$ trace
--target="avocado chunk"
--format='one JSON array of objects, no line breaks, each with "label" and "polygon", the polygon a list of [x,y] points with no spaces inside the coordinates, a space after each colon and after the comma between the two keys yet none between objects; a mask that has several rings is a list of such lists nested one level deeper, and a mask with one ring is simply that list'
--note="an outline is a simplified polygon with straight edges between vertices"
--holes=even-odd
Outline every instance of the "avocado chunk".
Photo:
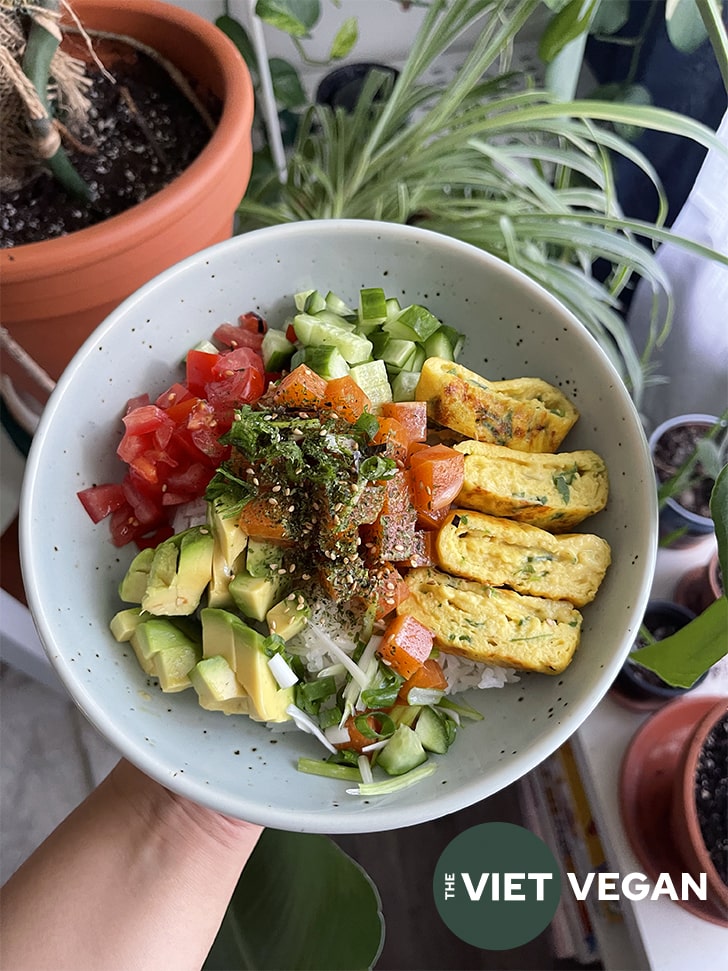
[{"label": "avocado chunk", "polygon": [[299,633],[306,627],[311,613],[310,609],[301,596],[294,594],[290,594],[287,598],[274,605],[266,614],[266,620],[271,634],[277,634],[286,642]]},{"label": "avocado chunk", "polygon": [[213,656],[200,660],[188,674],[197,694],[200,705],[207,710],[222,711],[226,714],[247,714],[249,709],[247,694],[237,680],[234,671],[223,656]]},{"label": "avocado chunk", "polygon": [[237,616],[227,611],[215,608],[204,608],[201,613],[203,632],[203,649],[207,658],[219,655],[226,658],[238,681],[247,692],[250,717],[257,721],[280,722],[291,719],[285,710],[293,701],[293,688],[280,689],[268,665],[268,657],[265,651],[265,638],[247,625]]},{"label": "avocado chunk", "polygon": [[245,564],[245,568],[250,575],[257,578],[270,578],[272,574],[277,574],[279,569],[283,568],[284,547],[271,541],[249,539]]},{"label": "avocado chunk", "polygon": [[147,618],[143,615],[140,607],[134,607],[119,611],[112,619],[110,623],[110,630],[115,639],[119,642],[126,642],[130,640],[140,624],[144,622]]},{"label": "avocado chunk", "polygon": [[119,586],[118,591],[120,599],[126,602],[140,604],[146,590],[150,571],[155,552],[153,548],[147,548],[142,550],[135,556]]},{"label": "avocado chunk", "polygon": [[169,616],[193,614],[212,575],[212,562],[214,542],[210,528],[206,526],[197,526],[186,530],[165,541],[155,549],[147,584],[141,603],[142,608],[152,614]]},{"label": "avocado chunk", "polygon": [[143,670],[149,675],[157,677],[164,692],[177,692],[191,686],[189,673],[201,656],[200,646],[169,619],[153,617],[140,624],[130,639],[133,648]]},{"label": "avocado chunk", "polygon": [[400,775],[405,773],[426,761],[427,757],[425,750],[415,731],[404,724],[400,724],[386,746],[380,750],[377,762],[389,775]]},{"label": "avocado chunk", "polygon": [[239,555],[231,567],[224,558],[216,543],[212,560],[212,574],[207,593],[207,606],[228,609],[235,608],[235,603],[229,589],[231,579],[240,570],[244,570],[245,556],[244,551]]},{"label": "avocado chunk", "polygon": [[237,608],[246,617],[260,621],[264,621],[269,610],[284,595],[287,585],[287,577],[278,575],[263,577],[253,577],[246,570],[236,574],[229,584],[229,592]]},{"label": "avocado chunk", "polygon": [[239,524],[237,515],[228,515],[229,511],[222,499],[208,505],[208,520],[214,540],[216,550],[219,554],[222,562],[232,566],[245,549],[248,541],[247,535]]}]

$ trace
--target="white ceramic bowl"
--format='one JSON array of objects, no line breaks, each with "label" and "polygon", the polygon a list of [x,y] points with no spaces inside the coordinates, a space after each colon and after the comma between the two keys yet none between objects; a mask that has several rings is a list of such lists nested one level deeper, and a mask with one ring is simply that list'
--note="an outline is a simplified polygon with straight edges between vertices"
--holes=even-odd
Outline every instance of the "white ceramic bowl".
[{"label": "white ceramic bowl", "polygon": [[[656,551],[656,504],[653,473],[640,422],[622,383],[598,346],[569,312],[537,285],[502,262],[469,245],[418,229],[366,221],[301,222],[246,234],[210,248],[163,273],[124,302],[85,343],[66,370],[44,412],[29,457],[22,505],[21,554],[29,603],[49,658],[81,711],[123,755],[166,786],[227,814],[286,830],[334,833],[378,831],[416,824],[459,810],[514,782],[551,753],[573,733],[606,693],[634,640],[648,596]],[[115,455],[124,403],[139,392],[159,393],[169,385],[186,350],[222,322],[255,308],[275,325],[281,323],[294,292],[305,288],[332,289],[351,303],[361,287],[380,286],[403,302],[419,302],[468,336],[461,362],[491,379],[536,375],[562,388],[575,402],[582,416],[561,448],[592,448],[605,458],[612,482],[608,508],[584,525],[610,542],[614,559],[595,602],[585,608],[582,643],[571,666],[560,676],[528,675],[505,688],[470,692],[466,699],[484,712],[483,722],[467,723],[434,774],[416,786],[385,797],[363,799],[345,794],[346,784],[296,772],[298,755],[322,756],[319,742],[300,733],[274,734],[245,718],[202,711],[192,691],[165,696],[140,670],[131,652],[111,638],[107,622],[120,606],[115,589],[134,551],[112,547],[106,521],[93,527],[75,492],[96,483],[120,480],[124,470]]]}]

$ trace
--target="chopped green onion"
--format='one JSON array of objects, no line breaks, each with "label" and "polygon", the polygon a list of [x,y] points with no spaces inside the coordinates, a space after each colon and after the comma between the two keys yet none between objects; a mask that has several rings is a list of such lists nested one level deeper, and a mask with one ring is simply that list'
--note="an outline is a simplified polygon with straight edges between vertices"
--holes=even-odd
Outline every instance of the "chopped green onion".
[{"label": "chopped green onion", "polygon": [[388,779],[382,782],[364,783],[355,788],[346,790],[347,794],[363,796],[374,796],[390,794],[418,783],[435,772],[437,767],[434,762],[428,762],[402,775]]},{"label": "chopped green onion", "polygon": [[361,774],[358,767],[300,757],[298,761],[297,766],[298,771],[307,774],[322,776],[330,778],[357,782],[361,780]]},{"label": "chopped green onion", "polygon": [[407,704],[420,706],[425,705],[435,705],[444,697],[444,693],[441,689],[427,688],[411,688],[407,695]]},{"label": "chopped green onion", "polygon": [[[396,726],[387,713],[380,711],[377,711],[357,716],[354,720],[355,728],[366,738],[376,741],[388,738],[394,734]],[[380,727],[378,731],[372,726],[369,719],[373,716]]]},{"label": "chopped green onion", "polygon": [[300,690],[309,702],[320,701],[336,693],[336,684],[333,677],[324,677],[307,683],[302,685]]},{"label": "chopped green onion", "polygon": [[364,411],[359,417],[354,424],[355,431],[360,432],[365,439],[370,440],[376,435],[379,429],[379,421],[376,416],[366,411]]},{"label": "chopped green onion", "polygon": [[339,724],[342,714],[341,709],[337,706],[320,710],[318,715],[320,727],[324,730],[335,725]]},{"label": "chopped green onion", "polygon": [[474,708],[462,702],[456,703],[447,697],[443,697],[438,703],[438,707],[456,712],[462,716],[474,720],[483,720],[484,716]]}]

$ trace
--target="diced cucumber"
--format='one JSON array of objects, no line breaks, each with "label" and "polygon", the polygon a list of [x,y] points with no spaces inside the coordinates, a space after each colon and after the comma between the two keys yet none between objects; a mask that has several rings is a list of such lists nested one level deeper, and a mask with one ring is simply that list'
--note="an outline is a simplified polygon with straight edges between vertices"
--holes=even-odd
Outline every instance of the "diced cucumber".
[{"label": "diced cucumber", "polygon": [[428,355],[427,355],[423,346],[416,344],[414,349],[402,368],[402,370],[416,372],[420,372]]},{"label": "diced cucumber", "polygon": [[288,339],[283,331],[273,329],[269,329],[264,336],[261,347],[265,370],[272,373],[280,372],[287,367],[295,350],[295,345]]},{"label": "diced cucumber", "polygon": [[386,746],[379,751],[377,763],[390,775],[400,775],[405,773],[426,761],[427,756],[423,746],[415,731],[404,724],[400,724]]},{"label": "diced cucumber", "polygon": [[401,306],[399,300],[393,297],[386,299],[386,313],[387,317],[393,317],[398,315],[401,310]]},{"label": "diced cucumber", "polygon": [[366,338],[326,322],[310,315],[300,314],[294,318],[293,326],[297,337],[305,347],[311,347],[332,346],[337,348],[344,360],[350,364],[361,363],[371,358],[372,343]]},{"label": "diced cucumber", "polygon": [[349,366],[335,346],[312,346],[303,348],[296,352],[291,361],[291,370],[303,363],[305,364],[323,378],[327,380],[346,376],[349,372]]},{"label": "diced cucumber", "polygon": [[441,327],[440,321],[425,308],[420,305],[412,304],[401,311],[396,317],[389,319],[384,323],[383,328],[393,337],[415,341],[423,342]]},{"label": "diced cucumber", "polygon": [[424,349],[427,357],[435,357],[450,361],[454,360],[452,345],[442,327],[440,328],[427,339],[424,345]]},{"label": "diced cucumber", "polygon": [[352,366],[350,375],[361,389],[366,393],[372,403],[375,413],[379,411],[381,404],[392,402],[392,392],[388,377],[386,366],[381,359]]},{"label": "diced cucumber", "polygon": [[390,338],[381,354],[382,360],[388,365],[396,369],[403,369],[418,347],[413,341],[396,338]]},{"label": "diced cucumber", "polygon": [[440,329],[447,338],[452,348],[453,360],[457,360],[464,346],[465,339],[463,334],[451,326],[443,324]]},{"label": "diced cucumber", "polygon": [[372,354],[375,359],[383,359],[383,354],[386,346],[391,339],[387,334],[377,327],[372,333],[368,335],[372,345]]},{"label": "diced cucumber", "polygon": [[391,384],[393,400],[396,402],[411,401],[415,400],[415,391],[420,378],[420,372],[416,371],[401,371],[393,377]]},{"label": "diced cucumber", "polygon": [[338,296],[331,291],[326,294],[325,303],[327,309],[343,317],[356,317],[355,311],[351,308]]},{"label": "diced cucumber", "polygon": [[321,310],[326,309],[326,299],[316,290],[306,290],[295,294],[294,299],[295,305],[298,311],[313,314]]},{"label": "diced cucumber", "polygon": [[318,320],[337,328],[349,332],[356,330],[356,322],[348,320],[342,316],[326,308],[324,308],[313,315]]},{"label": "diced cucumber", "polygon": [[450,742],[446,724],[446,716],[441,715],[429,706],[423,706],[415,726],[415,732],[425,750],[438,754],[443,754],[447,752]]},{"label": "diced cucumber", "polygon": [[384,292],[381,288],[366,288],[359,291],[359,317],[362,322],[371,322],[380,323],[386,319],[387,313],[386,298]]}]

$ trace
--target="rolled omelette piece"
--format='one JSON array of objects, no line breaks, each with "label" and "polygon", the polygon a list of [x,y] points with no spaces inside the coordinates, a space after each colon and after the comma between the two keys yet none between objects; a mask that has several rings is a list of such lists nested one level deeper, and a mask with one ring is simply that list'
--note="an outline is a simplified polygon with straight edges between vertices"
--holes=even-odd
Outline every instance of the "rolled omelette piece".
[{"label": "rolled omelette piece", "polygon": [[611,561],[610,545],[598,535],[582,533],[555,535],[537,527],[464,509],[455,509],[448,514],[437,534],[436,549],[439,566],[448,573],[500,587],[505,586],[523,594],[568,601],[579,608],[593,600]]},{"label": "rolled omelette piece", "polygon": [[493,382],[454,362],[432,357],[425,361],[415,392],[416,399],[427,402],[428,416],[430,420],[474,439],[529,452],[555,452],[579,416],[577,409],[558,389],[538,378],[522,378]]},{"label": "rolled omelette piece", "polygon": [[609,492],[608,472],[604,460],[591,450],[555,453],[526,453],[505,447],[471,440],[458,443],[453,447],[465,454],[463,486],[456,500],[457,504],[491,515],[508,517],[556,533],[566,532],[606,506]]},{"label": "rolled omelette piece", "polygon": [[405,578],[411,594],[397,606],[397,613],[413,616],[431,631],[440,650],[484,663],[553,675],[560,673],[569,665],[579,644],[582,617],[578,610],[566,601],[527,596],[505,589],[450,575],[436,568],[425,567],[411,570]]}]

